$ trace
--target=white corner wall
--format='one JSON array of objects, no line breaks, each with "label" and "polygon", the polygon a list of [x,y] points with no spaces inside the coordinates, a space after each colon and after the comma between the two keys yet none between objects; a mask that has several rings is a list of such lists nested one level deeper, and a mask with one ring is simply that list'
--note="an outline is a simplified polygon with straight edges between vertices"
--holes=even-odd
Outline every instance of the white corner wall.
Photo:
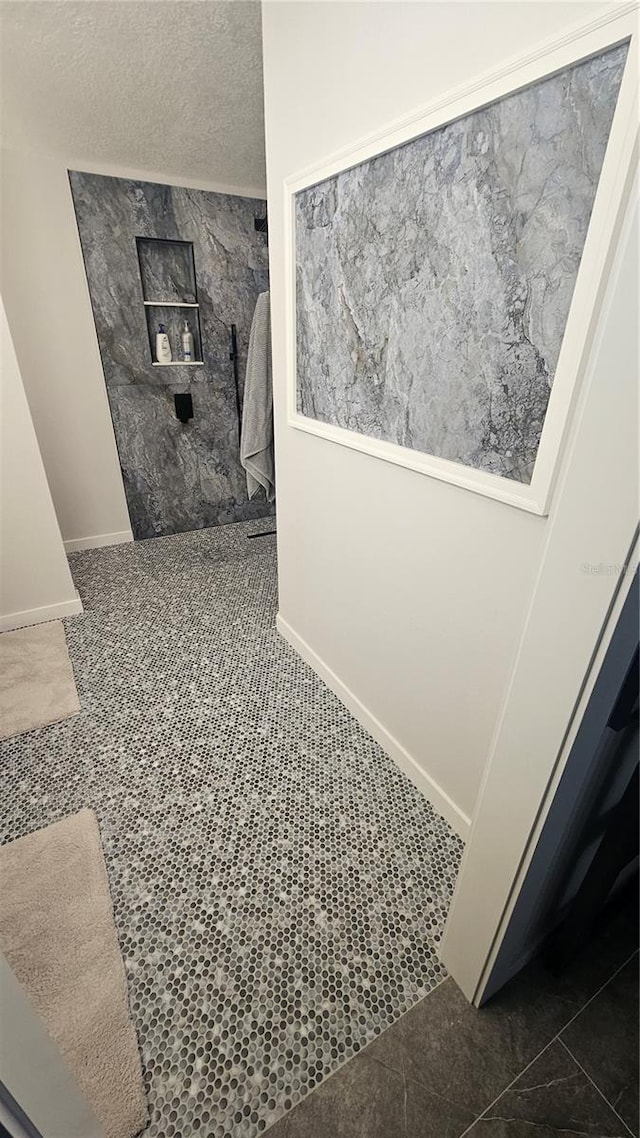
[{"label": "white corner wall", "polygon": [[2,221],[1,286],[19,363],[63,538],[71,548],[133,539],[128,515],[66,167],[62,161],[35,154],[2,151]]},{"label": "white corner wall", "polygon": [[395,0],[370,3],[264,1],[263,24],[277,473],[280,628],[460,832],[466,834],[541,559],[547,520],[287,427],[283,368],[287,329],[283,256],[284,179],[429,103],[563,29],[606,10],[600,3],[414,3]]},{"label": "white corner wall", "polygon": [[1,350],[2,405],[0,419],[0,631],[67,616],[82,611],[82,606],[73,584],[21,378],[3,304],[1,304],[0,346]]}]

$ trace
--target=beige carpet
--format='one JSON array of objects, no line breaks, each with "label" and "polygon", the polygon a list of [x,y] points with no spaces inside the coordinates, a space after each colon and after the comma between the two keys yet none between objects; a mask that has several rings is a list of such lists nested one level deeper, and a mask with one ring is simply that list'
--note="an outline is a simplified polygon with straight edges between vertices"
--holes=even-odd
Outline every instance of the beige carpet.
[{"label": "beige carpet", "polygon": [[80,706],[62,622],[55,621],[0,634],[0,740],[50,724],[78,713]]},{"label": "beige carpet", "polygon": [[0,948],[59,1048],[69,1068],[109,1138],[131,1138],[145,1125],[147,1113],[136,1034],[130,1018],[125,974],[113,918],[112,906],[96,815],[87,809],[48,827],[0,847]]}]

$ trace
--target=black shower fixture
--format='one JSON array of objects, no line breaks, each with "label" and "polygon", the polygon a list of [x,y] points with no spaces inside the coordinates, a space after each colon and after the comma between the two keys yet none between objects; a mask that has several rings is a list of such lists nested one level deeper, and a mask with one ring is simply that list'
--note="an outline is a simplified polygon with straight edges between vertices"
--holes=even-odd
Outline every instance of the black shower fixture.
[{"label": "black shower fixture", "polygon": [[176,417],[184,424],[194,417],[193,408],[192,397],[190,393],[183,394],[181,393],[175,393],[174,398]]},{"label": "black shower fixture", "polygon": [[265,218],[254,218],[254,226],[256,231],[264,234],[268,237],[268,218],[265,214]]},{"label": "black shower fixture", "polygon": [[235,324],[231,324],[231,333],[230,352],[229,357],[232,362],[233,368],[235,395],[238,426],[238,437],[240,442],[241,425],[242,421],[242,410],[240,397],[239,378],[239,359],[237,335],[237,328]]}]

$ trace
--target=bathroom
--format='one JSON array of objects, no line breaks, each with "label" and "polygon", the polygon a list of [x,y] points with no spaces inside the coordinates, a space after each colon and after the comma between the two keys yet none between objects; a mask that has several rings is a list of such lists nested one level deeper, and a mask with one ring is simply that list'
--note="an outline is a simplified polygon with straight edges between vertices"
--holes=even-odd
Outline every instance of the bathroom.
[{"label": "bathroom", "polygon": [[44,1138],[328,1138],[526,1137],[539,1126],[546,1133],[635,1134],[633,1050],[637,937],[623,867],[565,971],[544,966],[539,949],[571,920],[604,832],[626,833],[622,811],[634,774],[635,710],[621,699],[633,668],[637,515],[636,202],[633,187],[638,31],[627,5],[388,0],[195,0],[88,4],[83,0],[4,0],[1,230],[3,406],[0,497],[0,1002],[16,997],[11,1049],[0,1046],[0,1130],[25,1138],[6,1111],[5,1086]]}]

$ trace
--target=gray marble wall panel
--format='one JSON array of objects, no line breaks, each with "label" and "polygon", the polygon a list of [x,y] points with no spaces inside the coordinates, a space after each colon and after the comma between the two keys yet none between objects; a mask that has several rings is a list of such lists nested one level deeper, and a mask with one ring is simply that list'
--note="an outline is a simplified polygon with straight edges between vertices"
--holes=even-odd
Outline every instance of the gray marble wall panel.
[{"label": "gray marble wall panel", "polygon": [[623,72],[627,49],[624,44],[299,193],[296,200],[297,407],[305,416],[526,483],[530,481]]},{"label": "gray marble wall panel", "polygon": [[[254,217],[264,216],[264,201],[71,171],[70,179],[100,350],[134,536],[142,538],[266,516],[274,512],[263,496],[248,501],[245,476],[239,462],[238,418],[232,365],[229,358],[231,324],[237,325],[241,395],[252,318],[259,293],[268,287],[268,252],[265,237],[254,230]],[[139,265],[136,237],[193,242],[202,345],[203,367],[153,367],[147,319],[166,319],[175,361],[178,357],[180,319],[189,319],[196,339],[199,325],[189,309],[157,310],[144,308],[141,266],[148,299],[185,299],[193,284],[184,247],[169,247],[160,259],[154,246],[142,246]],[[185,426],[175,416],[173,393],[189,391],[193,394],[194,418]]]}]

